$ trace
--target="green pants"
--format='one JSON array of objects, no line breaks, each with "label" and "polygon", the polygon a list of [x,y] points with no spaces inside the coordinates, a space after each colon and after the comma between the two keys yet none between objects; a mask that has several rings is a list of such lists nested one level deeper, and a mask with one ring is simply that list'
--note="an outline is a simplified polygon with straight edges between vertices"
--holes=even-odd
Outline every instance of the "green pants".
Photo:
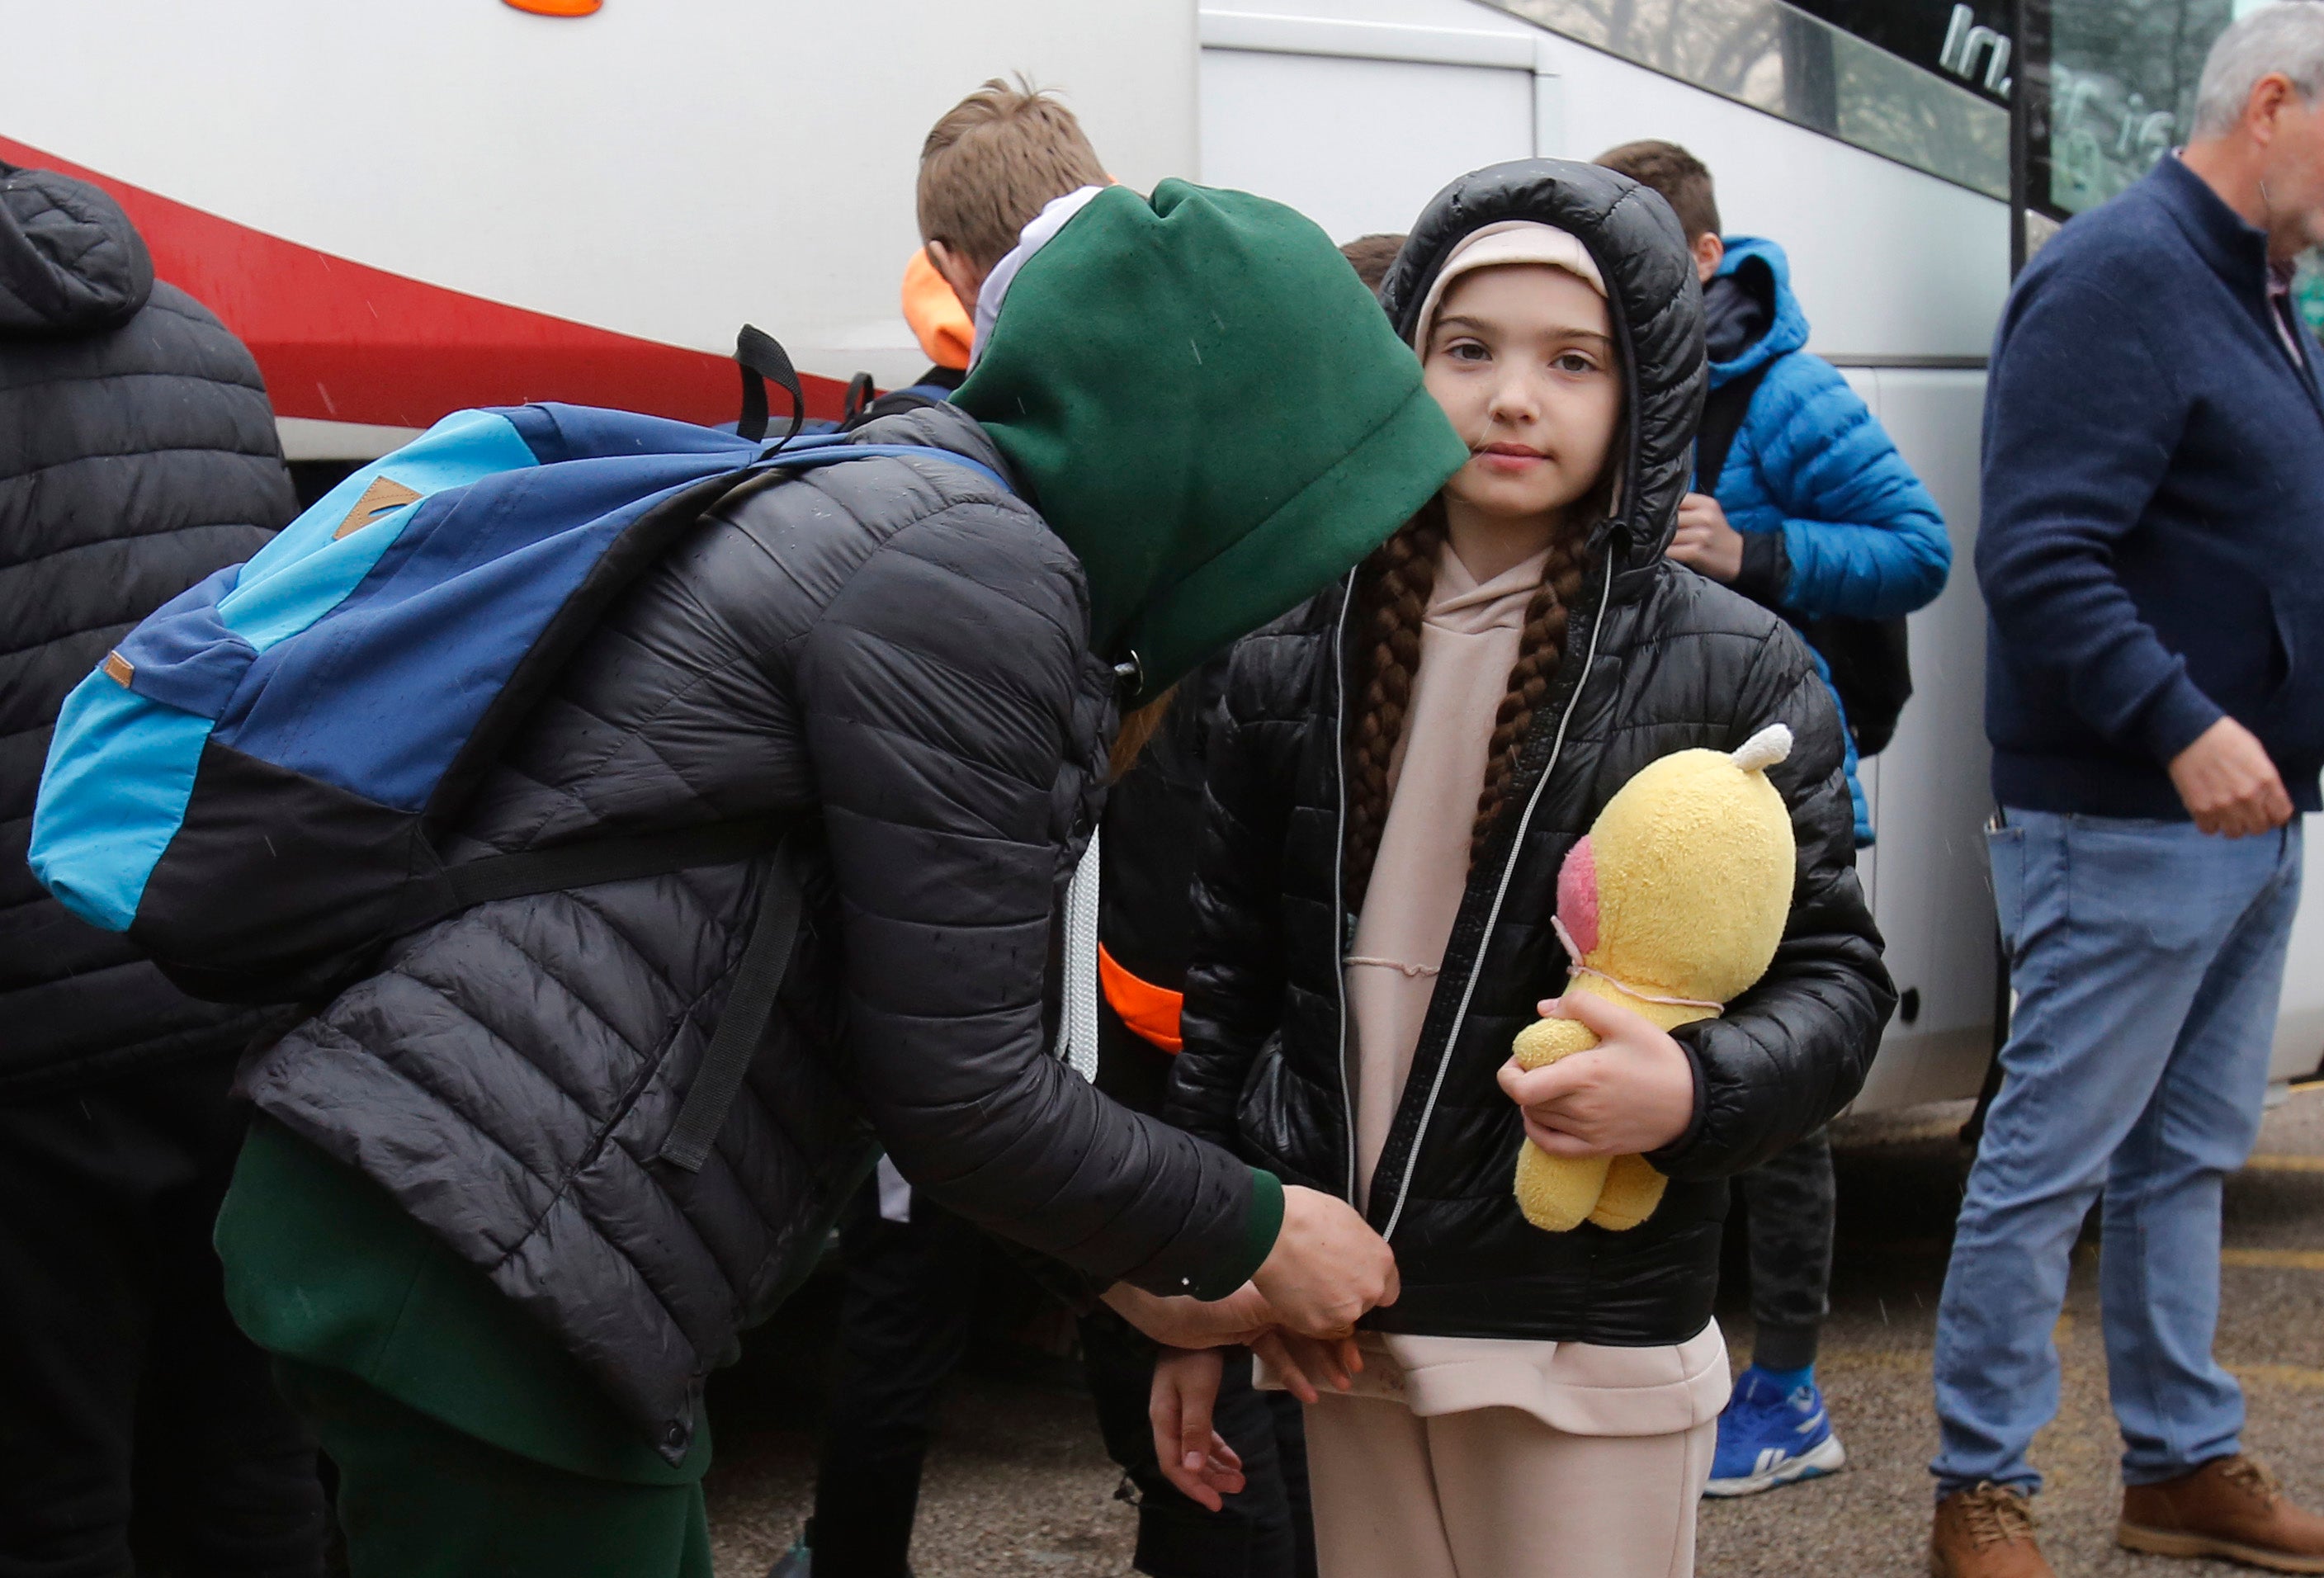
[{"label": "green pants", "polygon": [[314,1429],[339,1472],[338,1518],[346,1534],[351,1578],[711,1578],[714,1570],[701,1482],[649,1485],[585,1476],[516,1455],[442,1425],[340,1370],[277,1359],[278,1383]]}]

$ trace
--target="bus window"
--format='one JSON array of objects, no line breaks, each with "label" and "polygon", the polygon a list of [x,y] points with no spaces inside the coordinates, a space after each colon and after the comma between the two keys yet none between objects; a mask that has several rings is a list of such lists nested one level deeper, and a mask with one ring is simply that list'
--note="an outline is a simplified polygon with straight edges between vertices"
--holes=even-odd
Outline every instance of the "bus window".
[{"label": "bus window", "polygon": [[1554,32],[1995,198],[2006,199],[2010,191],[2006,93],[2010,42],[1999,25],[2005,0],[1802,0],[1796,5],[1779,0],[1484,0]]},{"label": "bus window", "polygon": [[2024,78],[2028,92],[2024,195],[2027,209],[2058,222],[2105,201],[2142,178],[2163,154],[2185,140],[2202,62],[2211,44],[2233,17],[2233,0],[2024,0]]}]

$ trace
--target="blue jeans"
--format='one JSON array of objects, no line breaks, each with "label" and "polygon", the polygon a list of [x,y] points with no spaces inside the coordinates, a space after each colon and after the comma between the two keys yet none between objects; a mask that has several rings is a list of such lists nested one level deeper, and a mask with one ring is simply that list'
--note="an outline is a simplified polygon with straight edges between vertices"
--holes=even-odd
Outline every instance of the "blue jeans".
[{"label": "blue jeans", "polygon": [[1933,1371],[1942,1445],[1932,1467],[1942,1495],[1987,1479],[2032,1493],[2041,1481],[2025,1456],[2034,1435],[2056,1415],[2061,1373],[2052,1335],[2066,1291],[2070,1251],[2092,1200],[2104,1191],[2100,1287],[2111,1400],[2123,1435],[2126,1483],[2164,1481],[2239,1449],[2243,1397],[2211,1352],[2218,1304],[2222,1179],[2249,1154],[2261,1118],[2286,947],[2301,886],[2301,825],[2240,841],[2204,835],[2186,824],[2009,810],[1988,841],[1998,913],[2018,1005],[2001,1059],[2006,1078],[1990,1110],[1959,1222],[1941,1306]]}]

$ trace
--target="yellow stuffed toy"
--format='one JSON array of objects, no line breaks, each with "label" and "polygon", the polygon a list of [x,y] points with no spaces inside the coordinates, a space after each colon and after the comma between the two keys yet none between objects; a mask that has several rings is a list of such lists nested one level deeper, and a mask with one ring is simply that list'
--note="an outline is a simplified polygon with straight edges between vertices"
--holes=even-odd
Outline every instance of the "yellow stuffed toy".
[{"label": "yellow stuffed toy", "polygon": [[[1797,856],[1788,811],[1765,771],[1789,755],[1791,731],[1778,724],[1759,731],[1731,754],[1703,749],[1684,750],[1648,764],[1612,798],[1563,863],[1559,875],[1556,927],[1573,964],[1568,993],[1589,992],[1631,1010],[1665,1029],[1718,1015],[1724,1004],[1756,983],[1772,961],[1790,909]],[[1552,1156],[1527,1141],[1518,1159],[1514,1189],[1528,1221],[1547,1232],[1567,1232],[1585,1220],[1618,1232],[1644,1223],[1659,1204],[1666,1180],[1640,1156],[1565,1158]],[[1533,1070],[1598,1044],[1597,1035],[1572,1020],[1544,1019],[1517,1035],[1512,1049],[1521,1067]]]}]

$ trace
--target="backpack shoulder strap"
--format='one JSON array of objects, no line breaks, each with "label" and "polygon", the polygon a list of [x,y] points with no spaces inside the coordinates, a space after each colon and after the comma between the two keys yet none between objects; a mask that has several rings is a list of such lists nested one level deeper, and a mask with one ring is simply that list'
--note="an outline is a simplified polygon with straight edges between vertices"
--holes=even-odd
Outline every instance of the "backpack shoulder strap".
[{"label": "backpack shoulder strap", "polygon": [[717,823],[659,834],[589,841],[549,849],[490,857],[453,868],[445,874],[449,903],[438,917],[485,901],[572,889],[746,859],[772,850],[760,900],[729,994],[659,1157],[687,1173],[704,1166],[761,1041],[801,926],[805,902],[795,831],[779,818]]},{"label": "backpack shoulder strap", "polygon": [[792,955],[804,910],[805,893],[797,862],[796,839],[787,835],[775,848],[762,887],[759,909],[718,1021],[659,1155],[660,1158],[688,1173],[699,1172],[723,1127],[761,1041]]},{"label": "backpack shoulder strap", "polygon": [[1741,428],[1753,396],[1776,359],[1773,357],[1712,390],[1708,396],[1696,440],[1695,490],[1706,494],[1715,492],[1731,447]]}]

